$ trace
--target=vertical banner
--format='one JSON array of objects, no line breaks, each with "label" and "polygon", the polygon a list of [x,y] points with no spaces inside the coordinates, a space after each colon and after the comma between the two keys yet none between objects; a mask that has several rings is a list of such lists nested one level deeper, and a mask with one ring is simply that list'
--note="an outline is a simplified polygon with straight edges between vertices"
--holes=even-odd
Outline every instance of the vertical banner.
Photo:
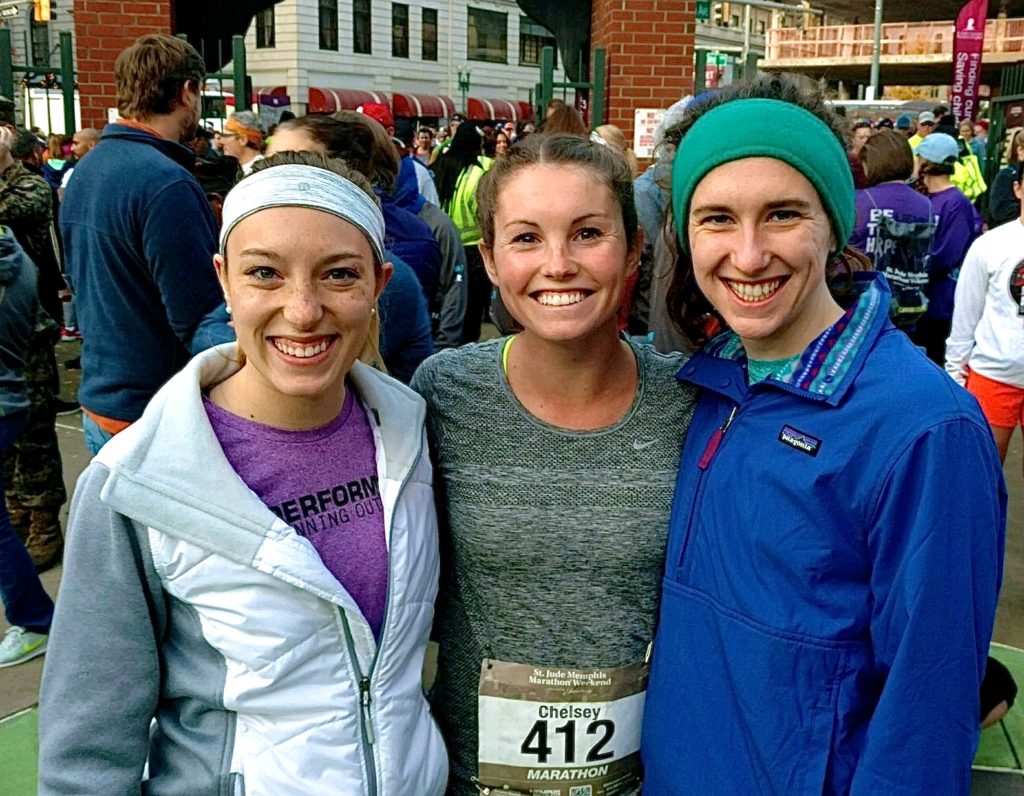
[{"label": "vertical banner", "polygon": [[982,58],[988,7],[988,0],[967,0],[958,15],[955,24],[953,64],[953,79],[951,99],[951,111],[958,122],[967,119],[973,121],[977,113],[978,97],[981,75]]}]

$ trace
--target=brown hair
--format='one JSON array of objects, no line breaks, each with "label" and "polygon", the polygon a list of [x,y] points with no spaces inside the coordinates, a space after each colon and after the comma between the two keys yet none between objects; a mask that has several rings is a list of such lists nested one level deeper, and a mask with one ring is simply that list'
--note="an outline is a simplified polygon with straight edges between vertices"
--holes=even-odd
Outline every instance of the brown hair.
[{"label": "brown hair", "polygon": [[1015,165],[1020,162],[1017,153],[1018,149],[1024,145],[1024,128],[1020,128],[1012,135],[1010,142],[1008,154],[1008,165]]},{"label": "brown hair", "polygon": [[631,248],[636,240],[638,223],[633,188],[632,176],[625,160],[611,148],[572,134],[534,134],[510,147],[504,157],[497,159],[481,179],[477,191],[478,216],[483,244],[491,248],[494,242],[494,218],[502,190],[519,171],[534,165],[562,165],[575,166],[589,171],[607,186],[621,210],[627,245]]},{"label": "brown hair", "polygon": [[64,156],[63,150],[64,136],[59,134],[51,133],[47,139],[47,144],[48,156],[51,158],[63,158]]},{"label": "brown hair", "polygon": [[280,123],[278,130],[304,131],[326,150],[328,157],[341,159],[353,169],[365,177],[374,185],[388,192],[392,191],[399,168],[398,154],[382,126],[374,120],[362,114],[352,111],[342,110],[330,116],[305,116]]},{"label": "brown hair", "polygon": [[920,165],[918,169],[918,179],[922,178],[926,176],[952,176],[955,172],[955,166],[951,163],[936,163],[928,160],[922,157]]},{"label": "brown hair", "polygon": [[563,103],[552,111],[540,124],[537,131],[548,134],[567,133],[582,136],[587,136],[587,128],[579,112],[574,108]]},{"label": "brown hair", "polygon": [[[274,154],[255,162],[252,171],[244,179],[266,169],[284,165],[301,165],[325,169],[351,182],[370,197],[379,208],[379,202],[369,181],[360,173],[351,167],[342,159],[330,157],[311,151],[285,151]],[[379,307],[375,307],[376,311],[371,316],[367,339],[358,357],[359,360],[382,372],[388,373],[380,350],[380,314]],[[382,267],[375,259],[374,275],[376,281],[382,277]]]},{"label": "brown hair", "polygon": [[178,96],[186,82],[192,82],[197,92],[201,92],[206,76],[205,63],[197,51],[182,39],[162,34],[150,34],[141,37],[118,55],[114,68],[118,112],[124,117],[131,119],[144,119],[151,116],[169,114],[174,110]]},{"label": "brown hair", "polygon": [[912,176],[914,164],[912,151],[906,138],[890,130],[884,130],[876,133],[863,144],[858,157],[864,168],[869,187],[888,181],[906,181]]}]

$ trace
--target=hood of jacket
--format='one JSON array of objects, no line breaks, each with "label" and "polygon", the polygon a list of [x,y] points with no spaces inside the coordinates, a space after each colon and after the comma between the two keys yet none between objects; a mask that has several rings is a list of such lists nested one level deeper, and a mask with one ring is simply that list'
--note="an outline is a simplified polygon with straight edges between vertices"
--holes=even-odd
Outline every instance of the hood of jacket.
[{"label": "hood of jacket", "polygon": [[416,165],[416,161],[410,156],[406,156],[400,159],[400,167],[392,197],[398,206],[414,214],[418,214],[427,200],[420,193]]}]

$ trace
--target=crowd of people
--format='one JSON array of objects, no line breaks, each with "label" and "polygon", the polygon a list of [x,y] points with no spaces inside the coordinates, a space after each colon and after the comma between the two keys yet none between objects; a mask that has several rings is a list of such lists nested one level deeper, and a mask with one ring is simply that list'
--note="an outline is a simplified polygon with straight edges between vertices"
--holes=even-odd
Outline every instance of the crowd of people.
[{"label": "crowd of people", "polygon": [[[1014,429],[1024,424],[1024,144],[1015,136],[990,198],[1008,179],[1017,214],[996,224],[978,164],[979,127],[937,111],[875,123],[842,119],[820,96],[777,74],[678,101],[659,124],[656,160],[643,171],[618,127],[589,128],[576,107],[554,100],[538,125],[498,121],[483,127],[456,114],[444,128],[417,126],[378,102],[324,116],[284,117],[268,130],[253,112],[237,111],[218,134],[198,128],[204,61],[184,40],[151,34],[120,53],[115,66],[119,118],[100,131],[81,130],[32,174],[20,130],[0,126],[0,441],[7,504],[0,504],[0,595],[12,627],[0,645],[0,667],[47,654],[40,698],[40,794],[184,793],[605,794],[967,794],[979,730],[1011,709],[1017,687],[988,652],[1002,575],[1007,498],[1002,465]],[[81,332],[83,442],[94,457],[74,489],[66,546],[57,517],[65,498],[55,434],[54,346],[63,329]],[[64,558],[56,607],[37,573]],[[436,676],[423,688],[428,641],[437,643]]]}]

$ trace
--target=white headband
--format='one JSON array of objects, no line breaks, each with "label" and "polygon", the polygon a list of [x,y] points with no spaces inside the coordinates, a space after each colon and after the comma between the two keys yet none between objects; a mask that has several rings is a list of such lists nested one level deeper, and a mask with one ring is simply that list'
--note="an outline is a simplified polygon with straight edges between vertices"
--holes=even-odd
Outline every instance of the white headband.
[{"label": "white headband", "polygon": [[384,220],[380,209],[366,193],[352,182],[323,168],[298,164],[288,164],[266,168],[243,179],[228,194],[223,204],[220,240],[220,253],[225,255],[227,238],[239,221],[261,210],[276,207],[307,207],[330,213],[354,225],[367,237],[379,264],[384,262]]}]

